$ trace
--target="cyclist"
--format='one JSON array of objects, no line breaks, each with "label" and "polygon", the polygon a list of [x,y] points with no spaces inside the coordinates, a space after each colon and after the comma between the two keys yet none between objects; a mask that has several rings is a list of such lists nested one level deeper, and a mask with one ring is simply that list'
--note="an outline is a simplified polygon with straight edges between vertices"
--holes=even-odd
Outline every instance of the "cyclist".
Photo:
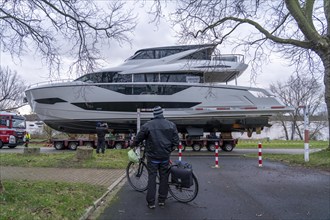
[{"label": "cyclist", "polygon": [[153,110],[154,118],[143,125],[137,135],[132,146],[136,146],[144,140],[146,140],[146,146],[145,151],[147,159],[148,175],[148,189],[146,198],[148,206],[151,210],[155,208],[156,189],[156,182],[157,172],[159,172],[160,182],[158,192],[158,206],[165,206],[165,201],[167,197],[168,191],[168,171],[170,155],[173,150],[178,146],[179,142],[179,138],[177,128],[175,124],[171,122],[164,118],[163,114],[163,110],[160,106],[156,106]]}]

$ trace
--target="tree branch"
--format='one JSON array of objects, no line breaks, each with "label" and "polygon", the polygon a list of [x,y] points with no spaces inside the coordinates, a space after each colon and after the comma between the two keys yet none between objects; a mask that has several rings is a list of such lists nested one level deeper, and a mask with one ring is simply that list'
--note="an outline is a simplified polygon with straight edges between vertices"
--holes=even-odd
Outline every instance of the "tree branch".
[{"label": "tree branch", "polygon": [[206,31],[216,27],[217,26],[226,22],[227,21],[233,21],[238,22],[238,25],[244,24],[248,24],[253,26],[254,27],[266,37],[266,38],[271,40],[276,43],[284,44],[288,44],[308,49],[309,48],[311,47],[311,43],[307,41],[302,41],[291,39],[286,39],[280,38],[271,34],[270,32],[265,29],[258,23],[252,20],[234,17],[226,17],[222,19],[221,19],[205,28],[203,30],[199,30],[197,34],[204,34]]},{"label": "tree branch", "polygon": [[[285,1],[287,8],[297,23],[300,29],[307,39],[308,41],[313,42],[316,47],[320,46],[323,47],[329,47],[329,46],[325,39],[323,39],[321,35],[319,35],[310,19],[307,17],[305,15],[300,7],[298,0],[285,0]],[[305,3],[308,4],[312,4],[313,0],[309,0],[312,1],[311,3]],[[311,7],[310,5],[307,7]]]}]

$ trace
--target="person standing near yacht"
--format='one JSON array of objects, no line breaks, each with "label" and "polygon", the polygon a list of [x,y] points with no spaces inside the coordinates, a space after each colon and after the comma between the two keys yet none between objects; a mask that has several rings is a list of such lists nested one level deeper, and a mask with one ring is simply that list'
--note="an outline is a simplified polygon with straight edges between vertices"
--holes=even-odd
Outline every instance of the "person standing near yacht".
[{"label": "person standing near yacht", "polygon": [[103,123],[99,122],[98,121],[96,129],[97,137],[97,146],[96,153],[99,154],[101,150],[102,155],[103,154],[105,153],[105,144],[106,146],[105,140],[105,136],[108,132],[108,127],[107,123]]}]

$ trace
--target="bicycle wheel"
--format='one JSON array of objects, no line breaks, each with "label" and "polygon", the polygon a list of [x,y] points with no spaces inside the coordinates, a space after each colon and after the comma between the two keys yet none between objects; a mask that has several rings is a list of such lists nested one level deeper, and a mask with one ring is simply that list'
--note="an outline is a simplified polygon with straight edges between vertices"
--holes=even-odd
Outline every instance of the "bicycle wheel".
[{"label": "bicycle wheel", "polygon": [[171,179],[171,174],[169,174],[169,192],[177,201],[185,203],[190,202],[195,199],[198,193],[199,188],[198,183],[198,181],[195,175],[193,173],[193,184],[190,188],[186,188],[182,187],[178,184],[177,183],[173,183]]},{"label": "bicycle wheel", "polygon": [[132,188],[140,192],[147,190],[148,180],[148,171],[146,165],[143,163],[139,163],[129,162],[129,163],[126,169],[126,174],[128,181]]}]

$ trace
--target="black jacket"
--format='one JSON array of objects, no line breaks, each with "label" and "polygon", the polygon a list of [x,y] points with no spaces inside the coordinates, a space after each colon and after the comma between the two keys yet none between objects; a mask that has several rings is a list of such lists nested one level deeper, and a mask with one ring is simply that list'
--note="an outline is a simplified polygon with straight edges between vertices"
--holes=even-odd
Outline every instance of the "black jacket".
[{"label": "black jacket", "polygon": [[105,127],[96,127],[96,131],[98,139],[101,140],[105,139],[105,135],[108,133],[108,129]]},{"label": "black jacket", "polygon": [[139,144],[144,140],[146,140],[146,155],[152,159],[165,160],[169,159],[171,152],[178,146],[179,142],[179,138],[177,129],[175,124],[162,117],[156,118],[144,124],[141,128],[135,139],[135,145]]}]

